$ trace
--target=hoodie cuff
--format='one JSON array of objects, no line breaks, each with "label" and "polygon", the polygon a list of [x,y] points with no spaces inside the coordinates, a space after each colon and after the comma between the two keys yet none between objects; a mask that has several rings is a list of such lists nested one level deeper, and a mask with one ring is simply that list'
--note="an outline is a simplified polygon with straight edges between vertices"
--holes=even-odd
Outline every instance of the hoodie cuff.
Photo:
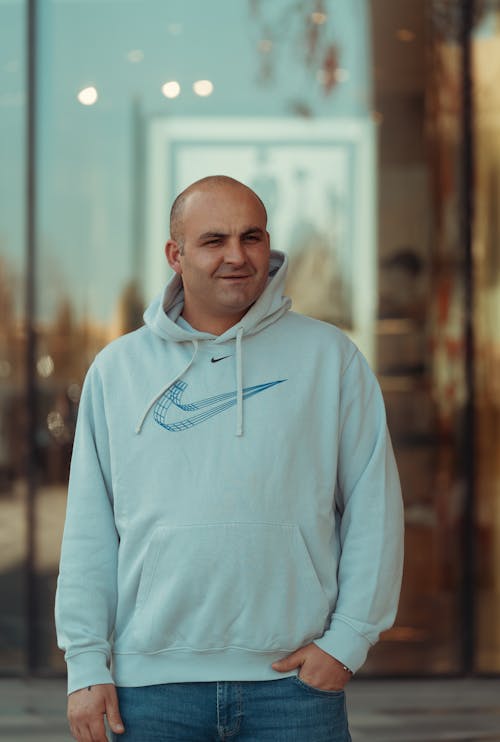
[{"label": "hoodie cuff", "polygon": [[352,628],[349,624],[342,620],[337,619],[333,616],[330,629],[325,632],[321,638],[314,640],[314,643],[320,648],[331,655],[354,673],[364,664],[371,644],[367,639]]},{"label": "hoodie cuff", "polygon": [[86,687],[92,685],[114,683],[107,662],[106,653],[93,651],[95,652],[83,652],[66,659],[67,663],[68,687],[68,694]]}]

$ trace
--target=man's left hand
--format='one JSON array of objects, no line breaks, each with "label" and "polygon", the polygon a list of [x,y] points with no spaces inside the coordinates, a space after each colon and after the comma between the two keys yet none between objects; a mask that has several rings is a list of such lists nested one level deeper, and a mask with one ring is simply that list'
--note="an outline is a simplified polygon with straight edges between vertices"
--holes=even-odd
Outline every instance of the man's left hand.
[{"label": "man's left hand", "polygon": [[352,675],[340,662],[331,655],[321,649],[315,643],[310,643],[282,659],[272,664],[272,668],[280,672],[287,672],[300,667],[298,677],[305,683],[321,690],[342,690]]}]

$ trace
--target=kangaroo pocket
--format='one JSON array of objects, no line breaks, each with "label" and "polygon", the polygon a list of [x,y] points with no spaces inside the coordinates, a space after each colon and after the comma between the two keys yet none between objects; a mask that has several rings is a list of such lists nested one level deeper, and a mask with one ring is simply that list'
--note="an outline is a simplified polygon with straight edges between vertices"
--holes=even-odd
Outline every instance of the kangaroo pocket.
[{"label": "kangaroo pocket", "polygon": [[292,650],[323,633],[329,611],[328,600],[320,584],[299,528],[292,524],[254,523],[223,523],[219,524],[164,527],[156,528],[145,558],[132,626],[134,648],[142,653],[184,647],[202,651],[228,647],[239,647],[257,651],[276,650]]}]

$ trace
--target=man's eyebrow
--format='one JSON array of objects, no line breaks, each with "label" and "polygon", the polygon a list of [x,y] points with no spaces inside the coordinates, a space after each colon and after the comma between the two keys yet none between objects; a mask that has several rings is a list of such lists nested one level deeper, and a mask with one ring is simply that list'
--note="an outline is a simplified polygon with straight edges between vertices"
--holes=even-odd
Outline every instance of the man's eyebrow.
[{"label": "man's eyebrow", "polygon": [[198,237],[199,241],[211,238],[221,238],[227,236],[227,234],[223,232],[213,231],[210,231],[203,233]]},{"label": "man's eyebrow", "polygon": [[[202,233],[198,238],[199,241],[203,241],[208,239],[221,238],[227,237],[229,235],[226,232],[213,230]],[[256,233],[263,234],[264,230],[258,226],[249,226],[244,228],[240,234],[244,236]]]},{"label": "man's eyebrow", "polygon": [[247,235],[253,233],[257,233],[262,234],[265,232],[264,231],[261,227],[257,226],[251,226],[244,229],[241,234],[243,235]]}]

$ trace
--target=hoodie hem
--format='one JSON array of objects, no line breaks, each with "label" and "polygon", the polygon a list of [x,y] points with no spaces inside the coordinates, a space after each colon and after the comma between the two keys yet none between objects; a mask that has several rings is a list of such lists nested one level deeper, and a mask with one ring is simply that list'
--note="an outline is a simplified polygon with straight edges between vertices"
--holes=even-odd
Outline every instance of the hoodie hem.
[{"label": "hoodie hem", "polygon": [[239,649],[229,649],[222,651],[167,650],[153,654],[114,654],[112,668],[115,685],[125,687],[133,687],[178,682],[254,681],[277,680],[297,674],[297,670],[286,672],[277,672],[270,666],[275,662],[289,655],[290,651],[278,652],[274,651],[265,653],[247,651]]}]

